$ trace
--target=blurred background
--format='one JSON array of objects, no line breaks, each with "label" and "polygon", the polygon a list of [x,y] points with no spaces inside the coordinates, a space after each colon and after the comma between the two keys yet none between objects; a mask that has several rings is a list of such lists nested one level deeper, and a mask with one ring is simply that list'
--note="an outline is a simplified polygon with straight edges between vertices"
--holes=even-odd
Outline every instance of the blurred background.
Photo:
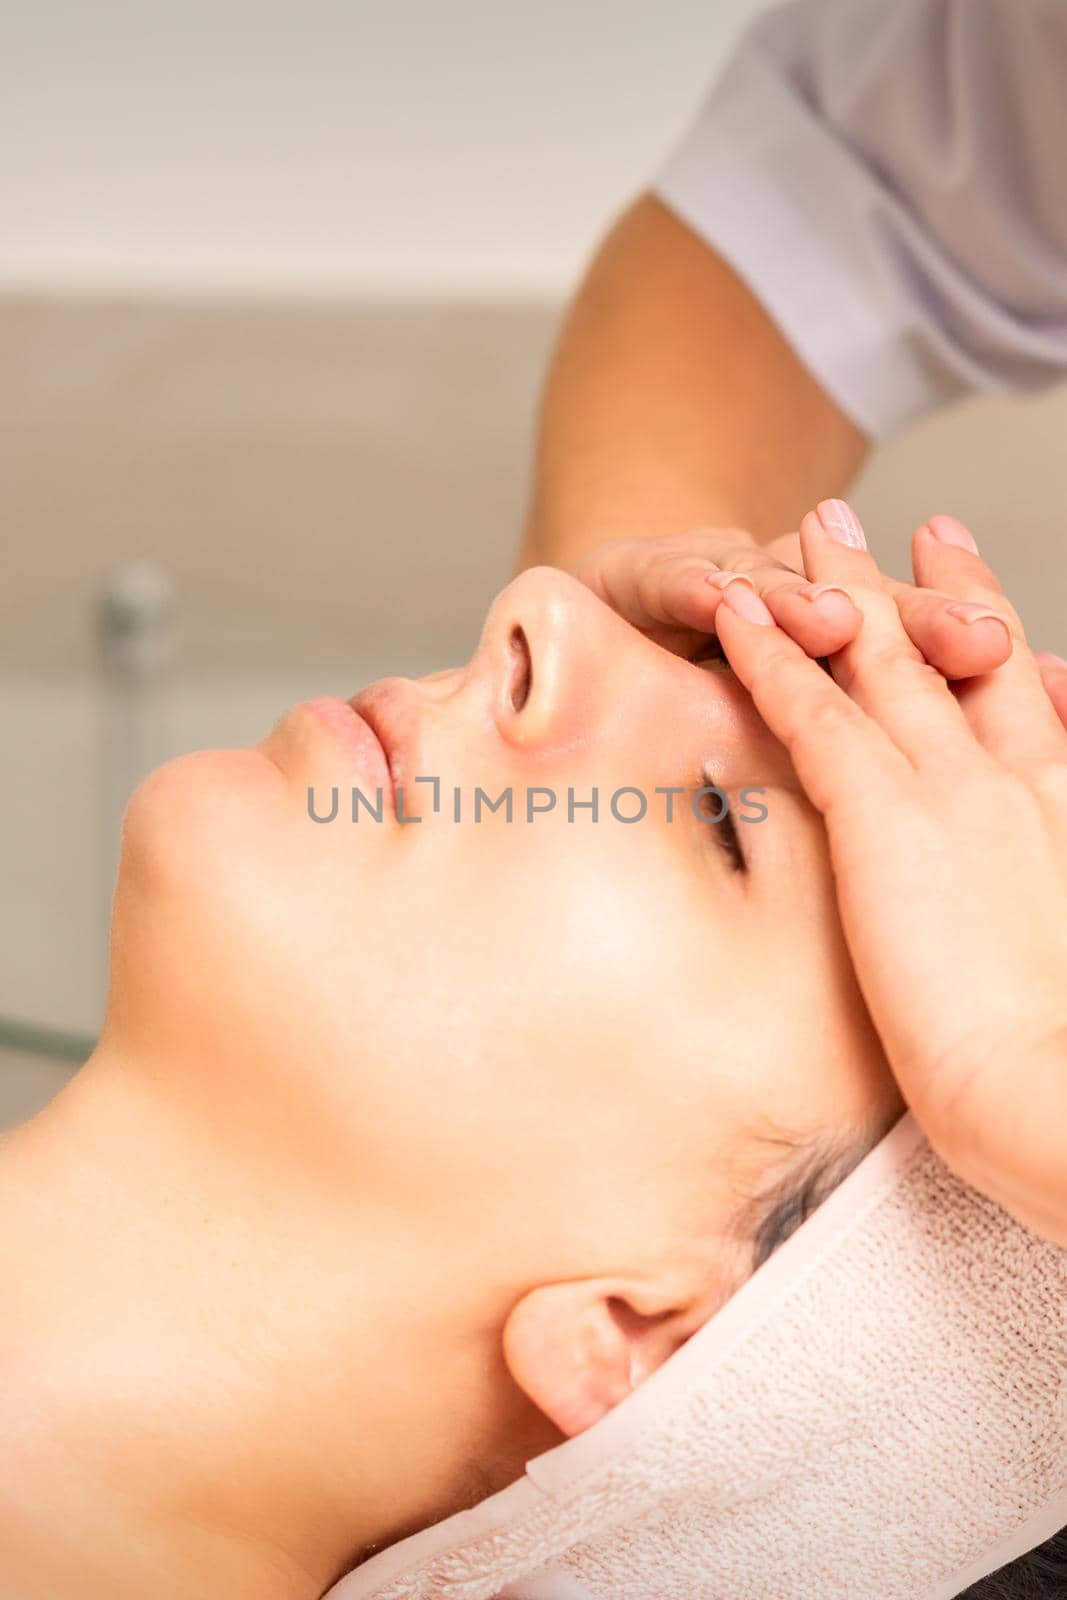
[{"label": "blurred background", "polygon": [[[522,515],[537,390],[561,305],[608,221],[647,183],[692,114],[758,0],[538,0],[303,0],[186,0],[181,7],[123,0],[0,0],[0,763],[0,1017],[0,1086],[0,1125],[50,1094],[102,1017],[107,918],[121,806],[143,771],[183,749],[256,740],[285,706],[316,691],[348,695],[374,675],[431,671],[470,654],[488,601],[511,574]],[[910,527],[938,508],[964,516],[1007,578],[1038,646],[1066,651],[1063,505],[1067,504],[1067,393],[1031,400],[979,399],[912,430],[878,453],[855,494],[885,562],[904,576]]]}]

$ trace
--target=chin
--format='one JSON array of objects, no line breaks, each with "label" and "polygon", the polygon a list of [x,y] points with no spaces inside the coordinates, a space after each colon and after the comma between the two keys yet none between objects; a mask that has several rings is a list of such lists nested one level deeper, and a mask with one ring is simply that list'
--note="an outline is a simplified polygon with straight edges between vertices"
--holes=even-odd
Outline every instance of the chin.
[{"label": "chin", "polygon": [[172,760],[151,773],[132,794],[124,816],[112,921],[113,954],[118,934],[129,956],[141,949],[161,982],[164,968],[185,966],[213,947],[238,941],[244,924],[257,918],[270,898],[271,882],[287,855],[287,792],[281,774],[258,749],[196,752]]},{"label": "chin", "polygon": [[123,817],[121,843],[121,864],[126,872],[166,876],[175,871],[195,874],[205,848],[211,852],[213,840],[239,846],[243,837],[250,843],[270,818],[277,818],[284,796],[284,783],[278,770],[258,749],[200,751],[174,758],[149,774],[132,793]]},{"label": "chin", "polygon": [[181,1022],[203,1022],[202,1010],[226,1011],[218,996],[241,991],[241,953],[258,947],[261,920],[272,901],[274,879],[286,857],[289,795],[280,772],[260,751],[247,749],[199,752],[176,758],[151,773],[133,792],[124,815],[118,876],[113,903],[108,1020],[131,1019],[158,1035],[180,1031]]}]

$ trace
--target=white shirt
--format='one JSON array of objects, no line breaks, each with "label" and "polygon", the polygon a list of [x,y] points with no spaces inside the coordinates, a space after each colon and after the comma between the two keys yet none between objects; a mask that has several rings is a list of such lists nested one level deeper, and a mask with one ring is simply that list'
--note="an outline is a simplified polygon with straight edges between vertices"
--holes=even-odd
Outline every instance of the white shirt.
[{"label": "white shirt", "polygon": [[872,437],[881,437],[921,412],[974,389],[1007,386],[1032,389],[1067,375],[1067,0],[795,0],[761,15],[653,187],[660,198],[728,261],[753,290],[831,397]]}]

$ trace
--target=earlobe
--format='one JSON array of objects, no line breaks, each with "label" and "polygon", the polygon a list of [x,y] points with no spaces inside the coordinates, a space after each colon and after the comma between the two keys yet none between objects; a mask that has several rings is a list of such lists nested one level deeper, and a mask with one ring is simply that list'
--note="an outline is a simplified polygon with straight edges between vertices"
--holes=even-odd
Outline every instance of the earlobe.
[{"label": "earlobe", "polygon": [[622,1285],[606,1280],[573,1280],[534,1288],[514,1307],[503,1329],[503,1352],[513,1380],[567,1437],[585,1430],[621,1402],[651,1372],[672,1354],[692,1329],[681,1331],[682,1314],[669,1307],[652,1311],[638,1310]]}]

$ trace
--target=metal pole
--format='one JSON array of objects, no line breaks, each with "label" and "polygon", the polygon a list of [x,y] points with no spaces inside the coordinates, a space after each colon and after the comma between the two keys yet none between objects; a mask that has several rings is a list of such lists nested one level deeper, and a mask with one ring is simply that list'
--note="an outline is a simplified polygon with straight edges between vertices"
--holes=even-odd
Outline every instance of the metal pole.
[{"label": "metal pole", "polygon": [[107,970],[107,938],[119,852],[121,818],[131,792],[149,771],[173,754],[170,693],[174,654],[173,628],[175,593],[171,575],[155,561],[139,559],[116,566],[104,575],[98,596],[98,634],[102,703],[99,790],[102,940],[102,997],[105,989]]}]

